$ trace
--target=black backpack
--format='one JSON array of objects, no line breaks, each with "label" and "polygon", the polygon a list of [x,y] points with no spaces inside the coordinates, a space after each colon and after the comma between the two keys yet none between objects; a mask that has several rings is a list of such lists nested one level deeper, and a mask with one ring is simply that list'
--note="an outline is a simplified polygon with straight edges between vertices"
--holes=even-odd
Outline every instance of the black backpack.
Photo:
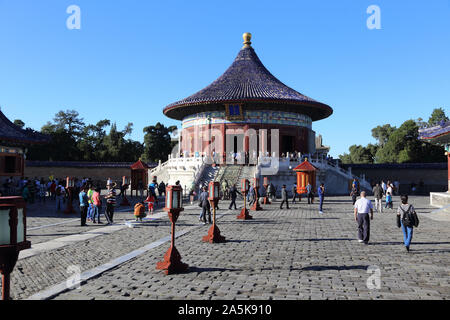
[{"label": "black backpack", "polygon": [[413,214],[410,212],[412,207],[411,204],[407,210],[408,211],[404,211],[400,206],[400,208],[404,214],[403,215],[402,219],[402,223],[405,227],[409,227],[411,228],[418,225],[418,223],[416,224],[415,218]]}]

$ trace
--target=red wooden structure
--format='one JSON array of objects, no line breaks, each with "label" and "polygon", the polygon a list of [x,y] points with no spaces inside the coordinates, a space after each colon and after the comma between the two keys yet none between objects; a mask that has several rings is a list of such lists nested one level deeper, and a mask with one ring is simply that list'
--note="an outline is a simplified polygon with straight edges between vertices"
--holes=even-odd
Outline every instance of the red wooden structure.
[{"label": "red wooden structure", "polygon": [[175,246],[175,225],[180,213],[185,209],[182,206],[182,190],[181,186],[175,186],[166,186],[166,205],[163,211],[167,211],[170,220],[172,225],[171,232],[171,245],[169,249],[164,256],[164,260],[157,263],[156,269],[160,270],[164,270],[165,274],[169,275],[188,271],[189,266],[181,261],[181,256]]},{"label": "red wooden structure", "polygon": [[209,184],[209,195],[208,199],[213,209],[213,225],[209,230],[207,235],[202,238],[202,242],[217,243],[221,243],[226,242],[225,237],[220,234],[220,230],[216,225],[216,208],[218,204],[219,200],[219,194],[220,186],[219,182],[211,181]]},{"label": "red wooden structure", "polygon": [[28,249],[31,247],[31,243],[27,240],[26,223],[26,204],[22,197],[4,197],[0,199],[0,230],[3,232],[0,235],[0,272],[2,276],[2,300],[10,300],[10,276],[18,259],[19,253],[22,250]]},{"label": "red wooden structure", "polygon": [[306,158],[305,161],[295,168],[292,170],[296,172],[297,176],[297,193],[300,194],[306,194],[307,192],[306,187],[309,183],[311,184],[313,189],[311,190],[316,190],[316,172],[320,169],[318,169],[311,164]]},{"label": "red wooden structure", "polygon": [[148,186],[148,169],[149,169],[148,165],[140,160],[139,159],[136,163],[131,166],[131,196],[133,196],[133,190],[136,190],[136,196],[137,196],[139,188],[140,183],[139,183],[141,180],[143,188],[145,191],[147,184]]}]

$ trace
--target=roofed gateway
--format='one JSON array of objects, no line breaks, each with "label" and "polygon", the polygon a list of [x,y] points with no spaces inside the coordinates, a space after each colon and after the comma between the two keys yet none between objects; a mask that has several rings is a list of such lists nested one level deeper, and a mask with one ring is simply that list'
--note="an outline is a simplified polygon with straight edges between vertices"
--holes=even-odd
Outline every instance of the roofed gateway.
[{"label": "roofed gateway", "polygon": [[24,130],[13,123],[0,111],[0,176],[22,176],[24,172],[24,164],[26,148],[28,145],[44,143],[48,143],[48,137],[31,130]]},{"label": "roofed gateway", "polygon": [[[244,33],[244,45],[233,63],[224,74],[211,84],[202,90],[184,99],[169,105],[164,109],[164,114],[172,119],[182,120],[182,132],[180,140],[180,153],[184,156],[192,156],[205,155],[205,147],[214,143],[218,136],[228,139],[219,146],[215,145],[212,152],[225,160],[227,154],[232,153],[266,154],[291,152],[314,153],[315,149],[315,133],[312,129],[312,122],[329,117],[333,112],[331,107],[306,96],[287,86],[280,81],[267,70],[258,57],[251,45],[251,33]],[[248,130],[253,130],[260,139],[256,139],[256,144],[252,147],[249,142],[253,133],[247,134]],[[270,130],[279,129],[279,137],[272,137]],[[271,148],[274,140],[278,140],[279,148]],[[201,132],[211,132],[205,135]]]}]

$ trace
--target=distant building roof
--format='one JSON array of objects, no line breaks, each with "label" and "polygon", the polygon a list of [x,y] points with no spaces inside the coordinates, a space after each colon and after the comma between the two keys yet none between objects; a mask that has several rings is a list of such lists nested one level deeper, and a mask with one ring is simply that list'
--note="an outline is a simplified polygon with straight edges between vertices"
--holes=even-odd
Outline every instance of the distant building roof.
[{"label": "distant building roof", "polygon": [[23,145],[30,144],[45,143],[49,142],[49,137],[45,135],[35,132],[31,130],[25,130],[21,128],[13,123],[0,111],[0,143],[6,143],[19,144]]},{"label": "distant building roof", "polygon": [[138,161],[130,166],[132,170],[144,170],[149,168],[149,166],[145,163],[140,160],[138,160]]},{"label": "distant building roof", "polygon": [[444,121],[437,125],[432,127],[419,129],[419,138],[422,140],[429,141],[433,143],[442,144],[450,144],[450,121],[444,122]]},{"label": "distant building roof", "polygon": [[260,60],[251,45],[251,35],[247,33],[244,36],[244,47],[241,49],[232,65],[227,69],[225,73],[210,85],[198,92],[184,99],[168,105],[164,110],[165,115],[173,119],[182,120],[185,116],[196,113],[200,111],[210,111],[212,105],[231,103],[259,103],[259,108],[265,108],[290,111],[309,115],[313,121],[323,119],[329,117],[333,112],[332,108],[327,105],[314,100],[285,85],[269,72]]},{"label": "distant building roof", "polygon": [[295,168],[294,167],[293,171],[310,172],[320,170],[313,165],[307,160],[306,160],[300,164]]}]

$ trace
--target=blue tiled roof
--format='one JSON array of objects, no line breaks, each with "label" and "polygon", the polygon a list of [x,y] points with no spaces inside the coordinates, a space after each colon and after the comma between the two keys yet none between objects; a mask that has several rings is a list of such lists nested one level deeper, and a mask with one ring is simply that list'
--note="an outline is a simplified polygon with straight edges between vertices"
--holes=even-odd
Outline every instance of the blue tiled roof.
[{"label": "blue tiled roof", "polygon": [[186,108],[190,106],[196,106],[208,104],[217,104],[243,102],[266,102],[272,105],[290,105],[289,110],[310,115],[313,120],[317,120],[325,118],[331,115],[333,111],[331,107],[306,96],[285,85],[270,73],[261,62],[253,48],[249,46],[241,49],[238,55],[233,63],[224,74],[211,84],[202,90],[184,99],[169,105],[164,109],[164,113],[169,117],[180,120],[185,116],[196,112],[195,108]]},{"label": "blue tiled roof", "polygon": [[49,141],[49,137],[47,136],[31,130],[25,130],[21,128],[13,123],[0,111],[0,142],[4,143],[25,144],[41,143],[45,143]]},{"label": "blue tiled roof", "polygon": [[445,122],[443,120],[440,124],[432,127],[428,128],[419,129],[419,138],[425,140],[429,139],[433,139],[446,135],[450,134],[450,121]]}]

